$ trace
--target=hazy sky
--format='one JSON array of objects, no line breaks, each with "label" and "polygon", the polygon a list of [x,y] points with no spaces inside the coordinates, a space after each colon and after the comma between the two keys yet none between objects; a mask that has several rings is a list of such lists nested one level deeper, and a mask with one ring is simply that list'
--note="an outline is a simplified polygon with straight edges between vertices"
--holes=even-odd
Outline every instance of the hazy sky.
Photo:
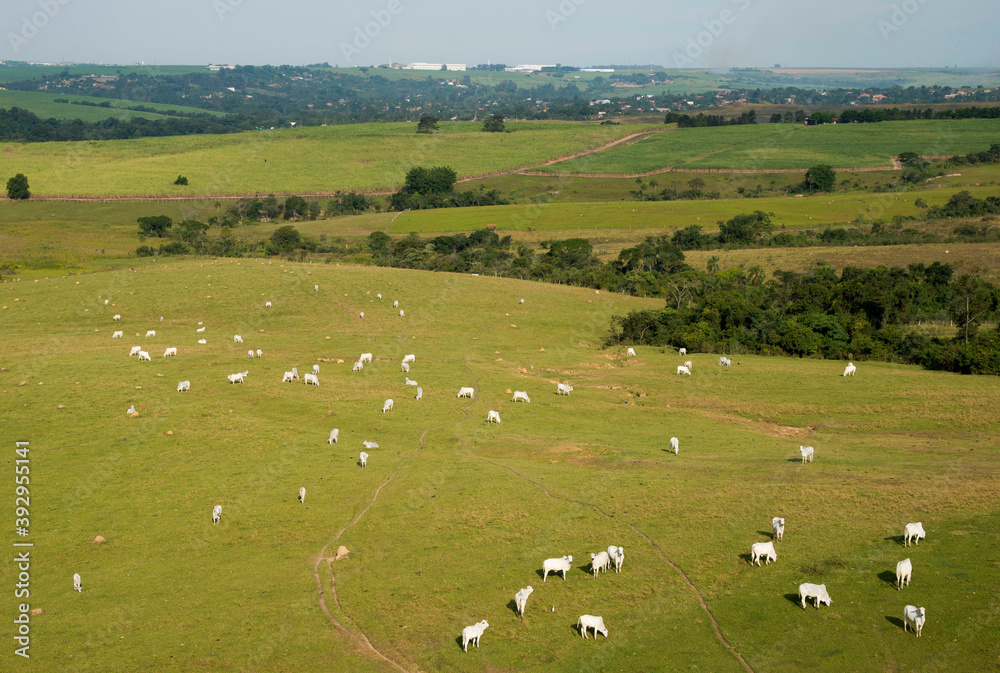
[{"label": "hazy sky", "polygon": [[992,66],[1000,64],[1000,42],[995,35],[1000,23],[1000,1],[992,0],[702,0],[655,2],[636,0],[506,0],[499,2],[434,0],[120,0],[3,0],[1,60],[168,64],[305,64],[325,61],[343,66],[420,61],[478,64],[485,62],[588,65],[658,63],[668,67],[789,66]]}]

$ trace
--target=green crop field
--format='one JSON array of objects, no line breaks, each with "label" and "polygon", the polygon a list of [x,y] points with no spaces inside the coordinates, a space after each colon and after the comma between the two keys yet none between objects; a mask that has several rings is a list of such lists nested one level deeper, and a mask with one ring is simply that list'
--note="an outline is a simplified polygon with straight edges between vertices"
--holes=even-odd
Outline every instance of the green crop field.
[{"label": "green crop field", "polygon": [[805,126],[788,124],[674,129],[596,154],[551,165],[540,169],[545,172],[575,174],[637,174],[669,168],[744,170],[804,169],[821,162],[838,168],[880,167],[891,165],[892,158],[905,150],[933,156],[961,154],[986,149],[1000,137],[1000,120],[976,119],[956,121],[928,120],[866,124]]},{"label": "green crop field", "polygon": [[[142,106],[162,110],[168,110],[194,114],[211,114],[221,117],[221,113],[190,107],[95,97],[53,94],[45,92],[28,92],[9,90],[0,90],[0,108],[18,107],[28,110],[42,118],[77,119],[87,122],[101,121],[110,117],[123,120],[130,120],[134,118],[165,119],[170,116],[151,112],[142,112],[123,109],[127,106]],[[110,103],[110,108],[87,105],[72,104],[72,100],[97,104]],[[56,102],[66,100],[71,102]]]},{"label": "green crop field", "polygon": [[[1000,535],[998,449],[1000,398],[994,379],[930,372],[907,366],[860,362],[856,378],[841,378],[842,362],[735,356],[731,370],[715,366],[718,355],[693,353],[694,376],[675,377],[676,351],[640,347],[634,359],[599,347],[612,314],[663,303],[545,284],[452,274],[255,260],[143,260],[115,271],[0,284],[0,413],[4,417],[10,541],[31,541],[30,596],[14,599],[17,565],[0,564],[9,618],[21,603],[43,612],[30,617],[31,663],[39,671],[233,670],[470,671],[688,670],[745,671],[733,651],[755,671],[938,670],[979,672],[996,664]],[[746,560],[751,544],[768,539],[773,515],[787,518],[776,564],[752,568]],[[29,536],[14,538],[15,465],[28,465]],[[588,557],[612,543],[626,549],[622,572],[590,577]],[[803,611],[794,595],[800,582],[826,583],[834,604]],[[602,615],[610,637],[584,641],[573,626],[583,613]],[[905,604],[926,606],[928,617],[921,639],[902,631]],[[483,619],[490,622],[479,647],[463,654],[457,640],[463,627]],[[541,582],[542,559],[574,555],[568,578]],[[280,383],[283,372],[319,364],[319,387]],[[913,584],[897,593],[892,570],[906,556],[914,562]],[[902,527],[921,520],[928,536],[918,547],[903,548]],[[425,391],[418,403],[397,364],[407,352],[417,356],[409,374]],[[511,609],[515,591],[534,586],[523,621]],[[364,470],[356,463],[365,440],[378,442]],[[0,651],[0,669],[15,669],[13,646]],[[150,350],[151,363],[126,356],[132,344]],[[800,444],[816,446],[815,463],[801,464]],[[354,374],[350,366],[363,351],[376,361]],[[508,390],[527,390],[531,403],[513,405]],[[249,370],[244,385],[229,385],[226,374]],[[475,400],[455,399],[460,385],[476,388]],[[554,395],[556,381],[573,383],[572,396]],[[489,409],[501,411],[501,425],[484,423]],[[681,442],[678,456],[665,451],[671,435]],[[221,504],[222,522],[213,527],[210,511]],[[247,348],[262,349],[264,358],[247,361]],[[82,593],[73,592],[72,574],[81,574]],[[178,347],[177,358],[159,357],[167,346]],[[28,451],[16,455],[14,441],[29,441]],[[380,413],[384,399],[394,398],[394,411]],[[340,430],[338,444],[326,443],[332,427]],[[341,544],[350,557],[334,560]]]},{"label": "green crop field", "polygon": [[36,78],[45,75],[57,75],[67,71],[71,77],[77,77],[89,75],[108,76],[119,74],[139,73],[151,76],[160,75],[176,75],[204,71],[206,66],[166,65],[103,65],[93,64],[71,65],[5,65],[0,65],[0,84]]},{"label": "green crop field", "polygon": [[[194,136],[69,143],[0,143],[6,169],[29,175],[32,192],[38,195],[191,195],[293,193],[317,193],[341,190],[394,190],[402,186],[406,171],[415,166],[449,165],[462,177],[513,169],[593,148],[649,127],[547,122],[510,123],[511,133],[483,133],[479,123],[443,123],[440,134],[417,136],[414,124],[400,123],[374,124],[270,130],[230,135]],[[191,185],[184,187],[172,184],[178,174],[187,176]]]}]

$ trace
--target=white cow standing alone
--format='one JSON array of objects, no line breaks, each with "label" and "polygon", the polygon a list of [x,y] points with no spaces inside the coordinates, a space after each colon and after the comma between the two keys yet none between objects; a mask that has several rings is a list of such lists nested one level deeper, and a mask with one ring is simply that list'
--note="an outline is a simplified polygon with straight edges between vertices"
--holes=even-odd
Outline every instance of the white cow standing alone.
[{"label": "white cow standing alone", "polygon": [[242,344],[243,340],[241,336],[237,334],[238,335],[234,335],[234,343]]},{"label": "white cow standing alone", "polygon": [[306,495],[306,491],[305,487],[300,487],[299,492],[299,498],[300,502],[304,503],[305,495]]},{"label": "white cow standing alone", "polygon": [[145,336],[148,338],[157,336],[155,330],[148,330]]},{"label": "white cow standing alone", "polygon": [[464,628],[461,635],[463,651],[467,652],[467,647],[470,642],[479,647],[480,638],[484,631],[489,625],[486,620],[482,620],[481,622]]},{"label": "white cow standing alone", "polygon": [[487,422],[490,423],[501,423],[499,412],[491,409],[488,413]]},{"label": "white cow standing alone", "polygon": [[212,515],[213,525],[215,525],[219,523],[221,519],[222,508],[221,505],[216,505],[213,509]]},{"label": "white cow standing alone", "polygon": [[683,348],[679,348],[679,352],[678,354],[682,356],[687,354],[687,349],[682,347]]},{"label": "white cow standing alone", "polygon": [[369,456],[367,453],[362,451],[359,456],[360,466],[365,469],[367,462],[367,460]]},{"label": "white cow standing alone", "polygon": [[569,384],[557,383],[557,389],[556,394],[561,395],[569,395],[573,391],[573,387]]},{"label": "white cow standing alone", "polygon": [[328,444],[338,443],[339,435],[339,429],[335,428],[336,429],[331,430],[330,435],[328,440]]},{"label": "white cow standing alone", "polygon": [[784,531],[785,519],[780,517],[773,517],[772,521],[773,539],[780,542],[783,538]]},{"label": "white cow standing alone", "polygon": [[386,399],[383,406],[382,412],[385,413],[392,410],[393,408],[393,400],[391,399]]},{"label": "white cow standing alone", "polygon": [[922,526],[922,522],[917,522],[915,523],[908,523],[904,528],[904,546],[909,546],[912,539],[914,545],[918,544],[920,539],[927,537]]},{"label": "white cow standing alone", "polygon": [[464,397],[474,399],[474,389],[471,387],[463,387],[458,391],[457,398],[461,398]]},{"label": "white cow standing alone", "polygon": [[573,557],[571,555],[557,558],[546,559],[543,563],[543,582],[545,582],[549,572],[557,573],[561,572],[564,580],[566,580],[566,574],[571,567]]},{"label": "white cow standing alone", "polygon": [[626,356],[628,357],[632,357],[636,356],[635,350],[631,347],[627,349]]},{"label": "white cow standing alone", "polygon": [[400,309],[399,314],[400,317],[405,317],[405,313],[404,310]]},{"label": "white cow standing alone", "polygon": [[530,403],[530,399],[526,391],[514,391],[513,396],[513,402],[523,401],[524,402]]},{"label": "white cow standing alone", "polygon": [[73,574],[74,590],[78,592],[82,592],[82,583],[81,576],[77,573]]},{"label": "white cow standing alone", "polygon": [[921,636],[926,617],[926,610],[922,607],[917,607],[908,604],[904,609],[904,631],[908,631],[911,626],[918,637]]},{"label": "white cow standing alone", "polygon": [[814,454],[814,448],[811,446],[800,446],[800,451],[802,458],[802,463],[809,462],[813,462]]},{"label": "white cow standing alone", "polygon": [[190,391],[190,381],[183,381],[178,384],[177,388],[177,392]]},{"label": "white cow standing alone", "polygon": [[533,591],[533,588],[529,585],[516,593],[515,598],[515,605],[518,615],[523,619],[527,599]]},{"label": "white cow standing alone", "polygon": [[120,331],[114,331],[113,334],[112,339],[121,338],[123,338],[123,331],[119,330]]},{"label": "white cow standing alone", "polygon": [[671,437],[670,442],[670,446],[672,451],[676,456],[679,452],[679,441],[677,437]]},{"label": "white cow standing alone", "polygon": [[422,399],[423,391],[421,387],[418,387],[416,392],[415,399],[418,401]]},{"label": "white cow standing alone", "polygon": [[163,355],[164,358],[172,356],[177,356],[177,348],[175,347],[170,347],[165,350],[165,351]]},{"label": "white cow standing alone", "polygon": [[578,626],[584,639],[588,639],[587,633],[588,629],[593,629],[595,641],[598,633],[608,637],[608,631],[601,616],[583,615],[578,619]]},{"label": "white cow standing alone", "polygon": [[115,314],[113,317],[113,321],[121,321],[121,315],[119,314]]},{"label": "white cow standing alone", "polygon": [[904,585],[908,587],[910,583],[912,575],[912,565],[911,560],[908,558],[897,563],[896,568],[897,590],[901,590]]},{"label": "white cow standing alone", "polygon": [[806,607],[807,598],[815,598],[815,606],[817,610],[822,602],[828,606],[832,606],[832,600],[827,591],[825,584],[820,584],[804,583],[799,586],[798,594],[804,610]]},{"label": "white cow standing alone", "polygon": [[751,565],[760,565],[760,559],[764,557],[766,565],[773,561],[776,561],[777,556],[774,547],[773,541],[752,544],[751,552]]},{"label": "white cow standing alone", "polygon": [[855,376],[856,368],[851,361],[849,363],[845,369],[843,375],[844,377],[849,376]]}]

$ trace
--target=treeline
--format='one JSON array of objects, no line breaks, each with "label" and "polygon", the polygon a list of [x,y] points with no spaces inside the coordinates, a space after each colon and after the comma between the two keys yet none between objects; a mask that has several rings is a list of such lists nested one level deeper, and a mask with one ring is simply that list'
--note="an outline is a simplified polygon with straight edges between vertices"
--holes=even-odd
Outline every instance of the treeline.
[{"label": "treeline", "polygon": [[389,209],[395,211],[418,210],[442,208],[505,205],[509,203],[497,189],[486,190],[481,184],[479,191],[456,192],[454,186],[457,180],[457,173],[449,167],[414,167],[407,172],[404,181],[404,186],[390,197]]},{"label": "treeline", "polygon": [[[929,368],[975,374],[1000,374],[1000,328],[985,329],[984,322],[995,318],[1000,304],[1000,289],[979,277],[970,275],[955,276],[950,265],[936,263],[910,265],[908,269],[879,267],[872,269],[847,268],[839,275],[828,266],[806,273],[778,271],[769,279],[756,267],[746,271],[738,269],[703,273],[688,271],[672,275],[666,282],[666,306],[661,310],[636,311],[613,317],[607,344],[638,344],[685,347],[690,351],[736,354],[741,353],[862,360],[867,359],[919,364]],[[924,322],[950,324],[958,328],[958,335],[952,339],[932,336],[912,327]]]},{"label": "treeline", "polygon": [[0,109],[0,141],[19,142],[41,142],[125,139],[182,135],[236,133],[255,128],[252,123],[231,116],[225,117],[207,114],[161,119],[149,119],[138,117],[128,121],[114,118],[96,122],[86,122],[79,120],[60,120],[53,118],[43,119],[23,108],[13,107],[9,109]]},{"label": "treeline", "polygon": [[708,115],[701,113],[694,116],[672,112],[668,112],[665,117],[665,124],[676,123],[679,128],[710,127],[757,124],[757,114],[753,109],[733,117],[727,117],[720,115]]}]

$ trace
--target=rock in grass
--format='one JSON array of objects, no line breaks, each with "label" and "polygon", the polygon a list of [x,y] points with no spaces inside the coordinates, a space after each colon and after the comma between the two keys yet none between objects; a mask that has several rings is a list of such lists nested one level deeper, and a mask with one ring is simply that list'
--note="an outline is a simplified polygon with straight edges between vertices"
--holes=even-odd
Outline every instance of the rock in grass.
[{"label": "rock in grass", "polygon": [[338,547],[338,548],[335,560],[339,561],[348,557],[350,553],[348,549],[342,545]]},{"label": "rock in grass", "polygon": [[93,541],[94,544],[101,544],[106,542],[106,538],[100,535],[97,535]]}]

